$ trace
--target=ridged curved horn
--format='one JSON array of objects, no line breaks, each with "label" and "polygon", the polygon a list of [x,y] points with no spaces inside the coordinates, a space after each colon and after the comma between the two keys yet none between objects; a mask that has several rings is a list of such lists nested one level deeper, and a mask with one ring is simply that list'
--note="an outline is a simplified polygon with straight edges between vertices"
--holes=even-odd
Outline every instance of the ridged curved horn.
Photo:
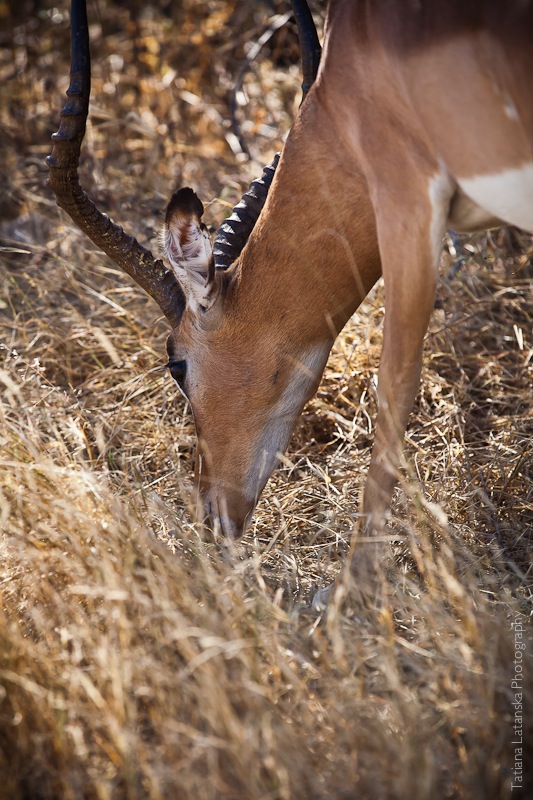
[{"label": "ridged curved horn", "polygon": [[230,217],[225,220],[218,229],[215,240],[213,253],[216,269],[227,269],[238,256],[246,243],[263,207],[280,157],[277,152],[272,163],[264,168],[262,176],[252,182],[249,189],[234,208]]},{"label": "ridged curved horn", "polygon": [[[253,182],[238,204],[234,208],[230,217],[224,221],[218,230],[214,245],[214,255],[215,269],[227,269],[241,253],[256,223],[265,202],[280,156],[277,152],[272,163],[265,168],[261,177]],[[321,50],[315,25],[306,0],[290,0],[297,23],[302,59],[303,80],[302,87],[304,100],[316,77],[321,55]]]},{"label": "ridged curved horn", "polygon": [[297,25],[300,44],[302,63],[303,80],[302,85],[303,96],[302,103],[308,92],[315,80],[320,62],[322,50],[319,41],[316,28],[309,8],[306,0],[290,0]]},{"label": "ridged curved horn", "polygon": [[52,138],[54,143],[51,155],[46,160],[50,170],[48,184],[55,194],[58,205],[66,211],[78,227],[103,251],[156,301],[172,326],[177,328],[185,305],[185,298],[182,290],[174,275],[166,268],[161,260],[156,260],[150,251],[139,244],[135,238],[127,234],[106,215],[99,211],[79,184],[78,171],[80,151],[86,128],[91,84],[89,38],[85,0],[71,0],[71,62],[70,85],[67,91],[68,100],[60,115],[61,119],[59,130]]}]

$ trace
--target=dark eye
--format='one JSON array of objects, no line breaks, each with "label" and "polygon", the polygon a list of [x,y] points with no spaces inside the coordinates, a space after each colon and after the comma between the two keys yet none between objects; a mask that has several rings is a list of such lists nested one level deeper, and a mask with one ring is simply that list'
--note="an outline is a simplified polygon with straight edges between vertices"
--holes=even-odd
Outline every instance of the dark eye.
[{"label": "dark eye", "polygon": [[185,380],[186,375],[187,365],[186,361],[183,360],[181,361],[170,362],[168,366],[172,377],[176,382],[180,388],[182,388]]}]

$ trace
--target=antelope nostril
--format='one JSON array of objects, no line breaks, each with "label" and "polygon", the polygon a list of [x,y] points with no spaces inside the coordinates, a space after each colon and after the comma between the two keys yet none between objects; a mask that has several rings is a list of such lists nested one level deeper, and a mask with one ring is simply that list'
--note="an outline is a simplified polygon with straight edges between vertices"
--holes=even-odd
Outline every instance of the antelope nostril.
[{"label": "antelope nostril", "polygon": [[203,504],[204,518],[204,522],[211,527],[213,526],[213,519],[214,517],[213,506],[210,500],[206,500]]}]

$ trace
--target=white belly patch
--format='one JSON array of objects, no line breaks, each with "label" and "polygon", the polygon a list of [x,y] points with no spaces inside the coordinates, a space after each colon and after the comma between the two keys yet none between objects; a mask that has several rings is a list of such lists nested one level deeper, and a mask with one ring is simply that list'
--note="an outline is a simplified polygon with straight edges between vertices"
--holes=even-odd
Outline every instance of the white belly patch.
[{"label": "white belly patch", "polygon": [[529,163],[519,168],[502,171],[497,173],[481,175],[466,179],[456,178],[458,184],[463,193],[479,207],[487,212],[487,217],[497,218],[503,222],[533,232],[533,163]]}]

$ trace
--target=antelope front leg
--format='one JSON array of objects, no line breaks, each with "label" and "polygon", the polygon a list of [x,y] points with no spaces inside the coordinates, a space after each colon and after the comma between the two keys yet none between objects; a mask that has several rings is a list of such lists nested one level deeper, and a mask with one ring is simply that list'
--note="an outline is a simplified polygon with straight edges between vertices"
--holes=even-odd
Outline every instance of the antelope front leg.
[{"label": "antelope front leg", "polygon": [[416,306],[406,308],[394,300],[394,308],[390,308],[391,303],[386,303],[386,317],[381,361],[378,377],[378,412],[373,450],[363,497],[363,513],[367,530],[373,532],[380,532],[384,528],[397,478],[405,430],[419,386],[421,370],[423,341],[434,300],[434,285],[423,286]]},{"label": "antelope front leg", "polygon": [[429,195],[427,203],[410,204],[404,197],[405,207],[409,209],[409,218],[400,219],[401,210],[391,205],[378,224],[379,238],[385,288],[385,321],[382,354],[378,377],[378,413],[374,445],[363,498],[363,520],[355,540],[351,563],[352,572],[358,580],[378,558],[381,550],[378,542],[374,545],[367,539],[383,534],[397,477],[406,426],[419,386],[424,338],[434,304],[441,244],[446,218],[446,206],[442,202],[436,209]]}]

